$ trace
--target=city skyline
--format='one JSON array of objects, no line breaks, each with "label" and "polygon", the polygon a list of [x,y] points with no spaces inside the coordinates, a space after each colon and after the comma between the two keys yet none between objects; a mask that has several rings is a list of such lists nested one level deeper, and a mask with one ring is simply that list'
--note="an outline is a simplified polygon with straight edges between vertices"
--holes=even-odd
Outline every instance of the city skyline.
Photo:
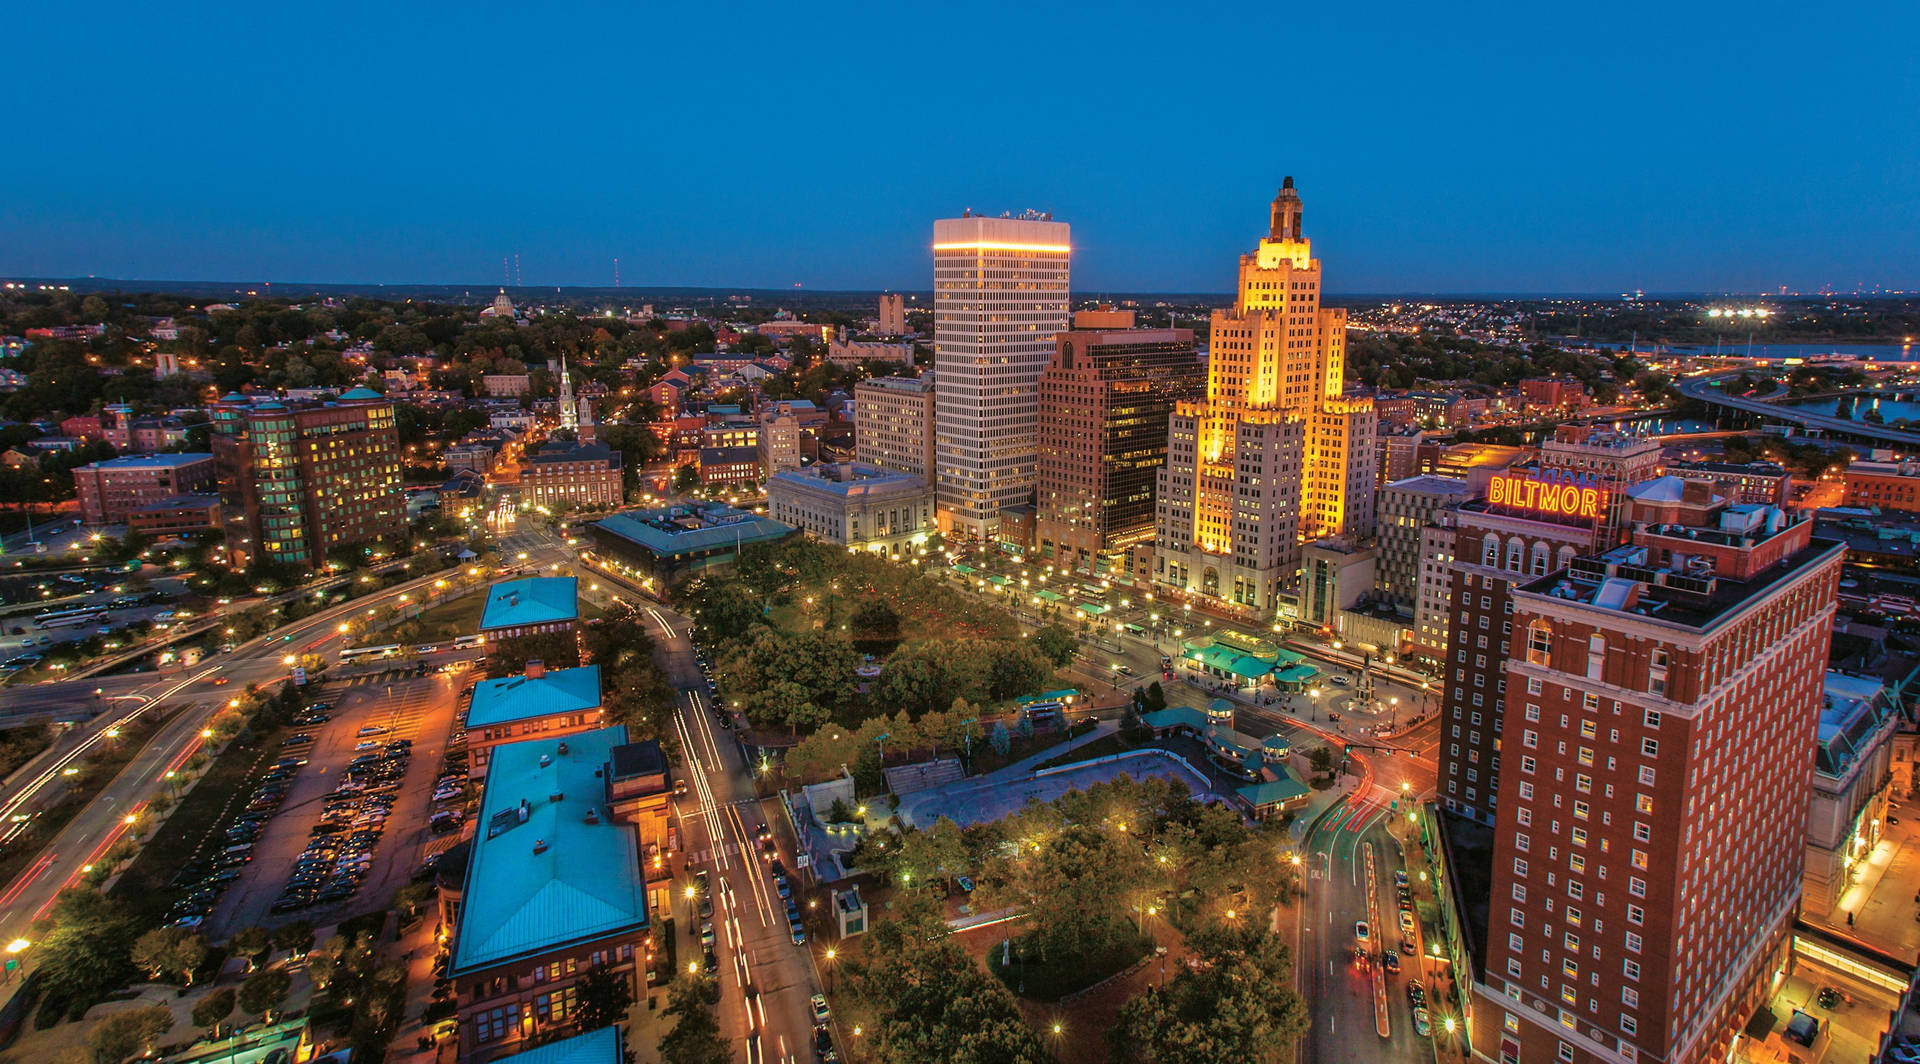
[{"label": "city skyline", "polygon": [[[348,13],[321,25],[206,19],[187,28],[138,9],[109,7],[88,45],[111,76],[72,78],[64,49],[31,50],[17,62],[11,90],[22,112],[119,115],[132,92],[164,86],[179,115],[152,121],[98,119],[0,177],[0,271],[10,275],[296,282],[581,285],[623,285],[836,289],[916,288],[925,274],[927,218],[1042,209],[1076,226],[1078,276],[1087,291],[1221,292],[1253,200],[1288,172],[1318,191],[1314,230],[1350,252],[1332,293],[1718,291],[1920,289],[1907,248],[1920,236],[1920,142],[1911,113],[1886,103],[1914,96],[1914,71],[1898,54],[1916,15],[1890,6],[1811,27],[1744,8],[1666,9],[1591,23],[1574,13],[1522,19],[1397,9],[1355,24],[1229,9],[1166,22],[1149,9],[951,16],[743,9],[718,48],[668,49],[703,26],[673,11],[522,20],[505,11],[381,13],[393,36],[434,41],[399,62]],[[1219,109],[1258,97],[1278,69],[1293,83],[1341,87],[1301,94],[1293,116],[1218,167],[1132,165],[1112,147],[1120,138],[1170,145],[1233,118]],[[1064,66],[1149,64],[1175,74],[1114,90],[1110,79],[1041,84],[1021,75],[1034,41]],[[874,72],[965,51],[982,70],[967,92],[935,81],[924,94]],[[933,115],[974,109],[1049,120],[941,124]],[[27,11],[20,32],[55,39],[61,30]],[[504,73],[473,60],[515,43]],[[247,147],[244,129],[273,131]]]}]

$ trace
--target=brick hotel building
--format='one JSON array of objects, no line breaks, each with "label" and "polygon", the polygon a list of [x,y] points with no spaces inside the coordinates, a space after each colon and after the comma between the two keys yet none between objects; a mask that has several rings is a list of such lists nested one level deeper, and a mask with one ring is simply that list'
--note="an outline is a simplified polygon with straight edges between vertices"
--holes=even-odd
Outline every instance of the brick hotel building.
[{"label": "brick hotel building", "polygon": [[[1534,571],[1513,575],[1500,622],[1511,630],[1494,655],[1506,662],[1504,713],[1490,747],[1505,759],[1478,780],[1486,800],[1464,808],[1494,825],[1484,960],[1467,1007],[1476,1055],[1510,1064],[1647,1060],[1685,1064],[1724,1060],[1785,962],[1802,889],[1807,802],[1782,782],[1802,780],[1811,768],[1843,545],[1812,538],[1813,523],[1770,506],[1732,503],[1703,483],[1662,476],[1622,492],[1619,541]],[[1484,594],[1486,566],[1461,565],[1459,594]],[[1458,635],[1478,637],[1479,623],[1457,615]]]}]

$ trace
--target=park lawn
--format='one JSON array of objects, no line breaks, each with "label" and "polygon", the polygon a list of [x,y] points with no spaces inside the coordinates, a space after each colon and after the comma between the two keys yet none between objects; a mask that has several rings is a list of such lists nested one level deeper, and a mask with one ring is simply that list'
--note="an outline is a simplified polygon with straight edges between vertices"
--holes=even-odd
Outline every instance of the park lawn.
[{"label": "park lawn", "polygon": [[1021,957],[1021,939],[1014,939],[1011,963],[1002,967],[1002,949],[995,944],[987,948],[985,958],[988,970],[1019,997],[1031,1001],[1051,1003],[1095,984],[1129,967],[1150,953],[1154,945],[1146,936],[1127,932],[1104,950],[1052,957],[1044,961]]},{"label": "park lawn", "polygon": [[486,603],[486,595],[477,593],[481,589],[474,590],[428,609],[408,621],[419,625],[419,631],[426,633],[428,638],[438,638],[436,633],[449,629],[459,636],[478,632],[480,619]]},{"label": "park lawn", "polygon": [[175,874],[195,856],[211,856],[210,850],[203,854],[212,832],[248,792],[251,780],[283,755],[280,740],[283,729],[262,712],[252,723],[254,742],[244,746],[236,739],[216,758],[190,792],[184,794],[154,836],[144,842],[136,858],[115,883],[110,893],[138,913],[142,925],[160,923],[170,905],[185,892],[171,884]]}]

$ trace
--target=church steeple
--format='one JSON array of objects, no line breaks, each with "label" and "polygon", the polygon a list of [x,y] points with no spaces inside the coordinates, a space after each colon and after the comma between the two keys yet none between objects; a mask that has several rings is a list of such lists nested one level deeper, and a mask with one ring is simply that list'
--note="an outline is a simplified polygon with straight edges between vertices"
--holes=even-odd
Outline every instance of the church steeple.
[{"label": "church steeple", "polygon": [[564,353],[561,360],[561,374],[558,399],[561,428],[578,431],[577,407],[574,399],[569,370]]},{"label": "church steeple", "polygon": [[1302,239],[1302,204],[1291,176],[1286,176],[1280,190],[1272,204],[1271,214],[1270,239],[1277,240],[1297,241]]}]

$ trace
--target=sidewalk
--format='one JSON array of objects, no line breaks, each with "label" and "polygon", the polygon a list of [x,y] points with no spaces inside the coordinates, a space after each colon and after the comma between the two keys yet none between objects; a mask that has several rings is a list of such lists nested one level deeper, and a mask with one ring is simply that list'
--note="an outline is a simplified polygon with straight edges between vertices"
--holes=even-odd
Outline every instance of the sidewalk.
[{"label": "sidewalk", "polygon": [[430,916],[421,919],[396,942],[387,947],[406,968],[406,998],[401,1020],[385,1057],[389,1064],[433,1064],[452,1061],[456,1047],[454,1038],[447,1038],[430,1048],[422,1049],[417,1041],[436,1025],[424,1023],[423,1014],[432,1001],[434,985],[433,965],[439,948],[435,941],[436,919]]}]

